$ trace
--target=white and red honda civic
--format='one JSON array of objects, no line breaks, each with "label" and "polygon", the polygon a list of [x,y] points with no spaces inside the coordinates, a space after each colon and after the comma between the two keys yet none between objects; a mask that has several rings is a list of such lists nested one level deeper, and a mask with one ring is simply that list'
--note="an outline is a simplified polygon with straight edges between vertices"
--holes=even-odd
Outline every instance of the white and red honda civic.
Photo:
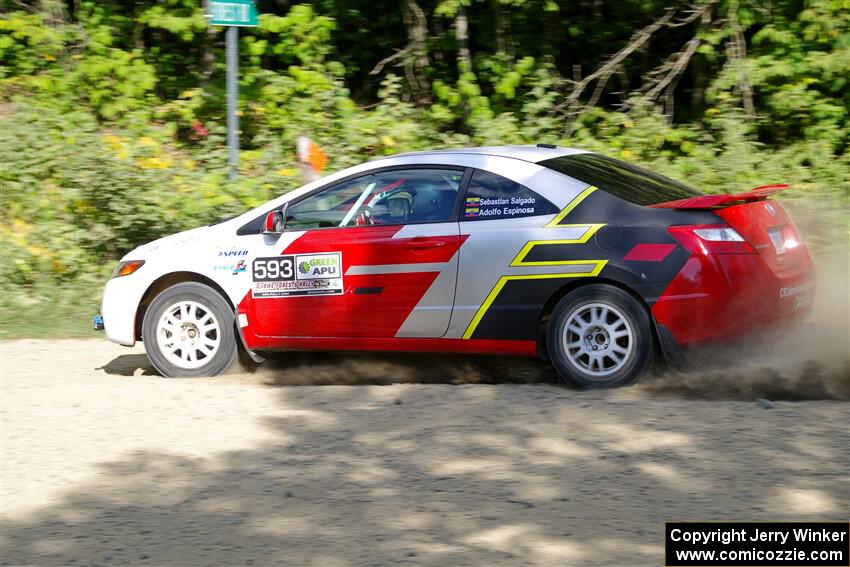
[{"label": "white and red honda civic", "polygon": [[335,350],[488,353],[540,356],[550,360],[562,378],[583,387],[610,387],[634,382],[656,355],[669,357],[693,345],[736,337],[807,316],[814,291],[814,272],[808,251],[783,207],[769,197],[786,186],[767,186],[741,193],[705,195],[681,183],[612,158],[589,152],[542,145],[417,152],[378,159],[327,176],[227,221],[155,240],[125,255],[106,287],[101,310],[107,338],[125,346],[142,339],[152,365],[164,376],[214,376],[227,370],[241,348],[258,361],[266,351]]}]

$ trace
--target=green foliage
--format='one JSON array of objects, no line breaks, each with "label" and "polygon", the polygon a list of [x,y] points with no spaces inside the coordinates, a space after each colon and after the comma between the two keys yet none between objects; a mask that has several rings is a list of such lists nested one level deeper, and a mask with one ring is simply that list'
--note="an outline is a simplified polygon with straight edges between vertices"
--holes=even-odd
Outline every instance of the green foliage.
[{"label": "green foliage", "polygon": [[331,34],[335,28],[335,21],[329,17],[316,15],[311,5],[301,4],[295,6],[284,16],[269,14],[261,14],[258,30],[261,37],[267,36],[272,39],[254,42],[251,55],[263,55],[266,51],[284,64],[298,63],[305,66],[321,65],[331,50]]},{"label": "green foliage", "polygon": [[62,53],[65,39],[62,30],[45,25],[43,13],[29,14],[21,12],[14,12],[0,18],[0,62],[5,80],[9,81],[15,78],[31,76],[38,72],[51,69]]},{"label": "green foliage", "polygon": [[[729,105],[736,97],[734,90],[739,74],[744,74],[756,93],[757,110],[765,119],[756,125],[760,139],[773,145],[792,143],[798,139],[825,141],[833,152],[843,152],[848,143],[848,122],[850,115],[850,15],[847,2],[843,0],[809,0],[800,11],[790,15],[779,13],[766,18],[761,11],[742,12],[743,19],[753,21],[751,27],[755,30],[751,38],[750,57],[738,64],[725,67],[709,89],[709,99],[719,105]],[[716,34],[714,41],[718,41],[723,34]],[[702,53],[714,52],[709,46]]]},{"label": "green foliage", "polygon": [[[143,60],[140,49],[125,50],[114,46],[113,28],[104,21],[103,13],[93,9],[82,14],[81,24],[76,26],[64,24],[48,27],[43,14],[26,14],[18,12],[0,18],[0,57],[4,79],[4,91],[15,93],[23,91],[68,109],[82,104],[104,119],[116,119],[148,105],[147,97],[156,84],[156,73],[154,68]],[[82,48],[70,47],[81,43]]]},{"label": "green foliage", "polygon": [[33,284],[46,277],[59,281],[74,280],[98,270],[133,247],[163,235],[216,220],[220,216],[253,206],[292,187],[291,176],[269,167],[270,158],[263,152],[249,152],[244,158],[245,173],[256,173],[236,187],[225,182],[221,131],[211,133],[210,140],[190,155],[170,142],[168,134],[153,128],[147,136],[128,137],[101,129],[90,113],[59,113],[49,109],[33,107],[23,100],[13,101],[0,136],[3,156],[0,172],[4,196],[2,223],[4,258],[1,281],[19,284]]},{"label": "green foliage", "polygon": [[137,17],[138,24],[153,29],[163,30],[175,35],[185,42],[192,42],[197,33],[202,33],[208,28],[201,4],[192,0],[168,0],[143,9]]}]

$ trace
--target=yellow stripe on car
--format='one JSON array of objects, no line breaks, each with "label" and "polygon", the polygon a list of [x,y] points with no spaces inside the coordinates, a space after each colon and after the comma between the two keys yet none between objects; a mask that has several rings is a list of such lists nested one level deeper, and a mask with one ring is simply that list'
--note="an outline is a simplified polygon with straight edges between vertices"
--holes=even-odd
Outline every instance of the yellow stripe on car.
[{"label": "yellow stripe on car", "polygon": [[547,228],[558,227],[560,222],[586,198],[595,191],[598,189],[594,186],[588,186],[571,201],[545,226]]},{"label": "yellow stripe on car", "polygon": [[555,279],[581,277],[593,277],[598,275],[607,263],[607,260],[578,260],[574,261],[563,261],[557,265],[587,265],[592,267],[589,271],[581,272],[550,274],[535,274],[502,276],[498,281],[478,310],[470,323],[463,336],[464,339],[469,339],[488,310],[508,281],[551,279]]},{"label": "yellow stripe on car", "polygon": [[510,266],[539,266],[562,265],[568,264],[572,261],[561,260],[547,261],[525,261],[525,259],[532,249],[539,246],[573,244],[585,244],[604,224],[589,224],[587,225],[558,225],[558,228],[585,228],[584,232],[580,237],[573,239],[541,240],[533,240],[527,242],[512,261]]}]

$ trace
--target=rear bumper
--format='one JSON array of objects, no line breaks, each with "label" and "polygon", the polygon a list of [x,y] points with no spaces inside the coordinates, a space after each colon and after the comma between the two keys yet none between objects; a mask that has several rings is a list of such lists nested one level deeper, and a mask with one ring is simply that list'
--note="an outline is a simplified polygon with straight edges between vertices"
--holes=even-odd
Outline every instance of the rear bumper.
[{"label": "rear bumper", "polygon": [[706,342],[727,340],[751,334],[767,327],[778,326],[803,319],[810,313],[815,293],[815,276],[809,255],[805,253],[801,261],[794,266],[781,271],[772,270],[758,254],[720,254],[691,257],[652,307],[652,313],[658,326],[663,327],[677,345],[684,347]]}]

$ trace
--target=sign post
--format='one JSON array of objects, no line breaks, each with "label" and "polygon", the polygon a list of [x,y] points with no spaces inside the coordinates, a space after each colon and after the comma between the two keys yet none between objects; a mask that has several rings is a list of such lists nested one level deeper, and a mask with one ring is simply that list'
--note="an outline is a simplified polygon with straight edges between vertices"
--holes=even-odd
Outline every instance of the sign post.
[{"label": "sign post", "polygon": [[238,173],[239,159],[238,155],[239,149],[239,131],[237,111],[238,105],[238,27],[256,27],[258,22],[257,10],[253,0],[208,0],[208,17],[211,25],[226,26],[226,58],[227,74],[226,81],[227,115],[227,135],[229,178],[235,180]]}]

